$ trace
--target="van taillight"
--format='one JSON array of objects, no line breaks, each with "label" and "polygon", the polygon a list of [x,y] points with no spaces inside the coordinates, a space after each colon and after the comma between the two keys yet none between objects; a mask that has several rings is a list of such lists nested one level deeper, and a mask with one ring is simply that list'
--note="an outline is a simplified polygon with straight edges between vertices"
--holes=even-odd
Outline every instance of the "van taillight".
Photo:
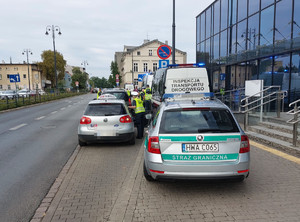
[{"label": "van taillight", "polygon": [[91,123],[91,119],[87,117],[82,117],[80,120],[80,124],[90,124]]},{"label": "van taillight", "polygon": [[242,135],[241,138],[240,152],[238,153],[245,153],[250,152],[250,146],[248,136],[244,135]]},{"label": "van taillight", "polygon": [[159,146],[159,138],[157,137],[149,137],[148,144],[148,151],[151,153],[161,154]]},{"label": "van taillight", "polygon": [[120,120],[121,123],[131,123],[132,121],[131,117],[128,115],[121,117]]}]

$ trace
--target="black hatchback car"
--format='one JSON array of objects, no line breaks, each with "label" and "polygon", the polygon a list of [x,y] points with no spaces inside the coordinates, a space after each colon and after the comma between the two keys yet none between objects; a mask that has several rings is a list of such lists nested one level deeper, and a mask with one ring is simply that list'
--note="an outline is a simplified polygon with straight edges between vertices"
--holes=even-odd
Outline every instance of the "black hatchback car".
[{"label": "black hatchback car", "polygon": [[121,99],[125,101],[126,105],[129,106],[131,105],[131,101],[130,98],[125,90],[123,89],[115,88],[117,89],[107,89],[102,92],[104,94],[110,94],[114,95],[117,99]]}]

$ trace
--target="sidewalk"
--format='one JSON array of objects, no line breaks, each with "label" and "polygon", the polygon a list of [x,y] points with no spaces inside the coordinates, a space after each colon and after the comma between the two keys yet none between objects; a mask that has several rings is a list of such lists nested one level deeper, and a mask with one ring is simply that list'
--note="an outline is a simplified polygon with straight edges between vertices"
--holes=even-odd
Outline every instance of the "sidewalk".
[{"label": "sidewalk", "polygon": [[[142,175],[137,176],[139,170],[142,166],[143,154],[143,143],[141,140],[138,145],[140,147],[132,169],[127,169],[127,175],[120,176],[120,182],[116,177],[115,182],[108,182],[104,189],[98,185],[97,177],[99,177],[98,172],[100,164],[95,164],[95,169],[90,168],[91,162],[96,161],[92,158],[98,159],[97,149],[91,149],[88,147],[82,147],[78,146],[58,177],[51,188],[49,192],[40,205],[32,219],[31,222],[70,221],[131,221],[133,209],[136,202],[131,200],[138,195],[132,193],[134,187],[141,183],[136,180],[141,180]],[[110,191],[118,190],[117,195],[111,196]],[[102,178],[102,181],[107,178]]]}]

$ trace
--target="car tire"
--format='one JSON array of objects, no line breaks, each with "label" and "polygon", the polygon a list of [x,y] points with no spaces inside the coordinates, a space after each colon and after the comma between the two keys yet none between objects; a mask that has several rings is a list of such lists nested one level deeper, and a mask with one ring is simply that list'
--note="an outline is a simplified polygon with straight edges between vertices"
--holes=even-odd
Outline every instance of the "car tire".
[{"label": "car tire", "polygon": [[88,143],[81,141],[79,138],[78,140],[78,144],[81,146],[86,146],[87,144]]},{"label": "car tire", "polygon": [[150,182],[154,181],[153,177],[150,175],[149,174],[146,168],[145,163],[144,161],[143,167],[143,171],[145,179]]}]

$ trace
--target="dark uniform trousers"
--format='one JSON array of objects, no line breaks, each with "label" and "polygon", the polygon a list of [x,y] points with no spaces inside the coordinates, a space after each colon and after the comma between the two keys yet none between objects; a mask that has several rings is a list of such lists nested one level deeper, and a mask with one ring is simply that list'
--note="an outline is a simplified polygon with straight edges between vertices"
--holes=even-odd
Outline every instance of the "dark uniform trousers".
[{"label": "dark uniform trousers", "polygon": [[137,138],[143,138],[144,130],[144,126],[145,112],[143,112],[135,114],[135,118],[137,129]]}]

